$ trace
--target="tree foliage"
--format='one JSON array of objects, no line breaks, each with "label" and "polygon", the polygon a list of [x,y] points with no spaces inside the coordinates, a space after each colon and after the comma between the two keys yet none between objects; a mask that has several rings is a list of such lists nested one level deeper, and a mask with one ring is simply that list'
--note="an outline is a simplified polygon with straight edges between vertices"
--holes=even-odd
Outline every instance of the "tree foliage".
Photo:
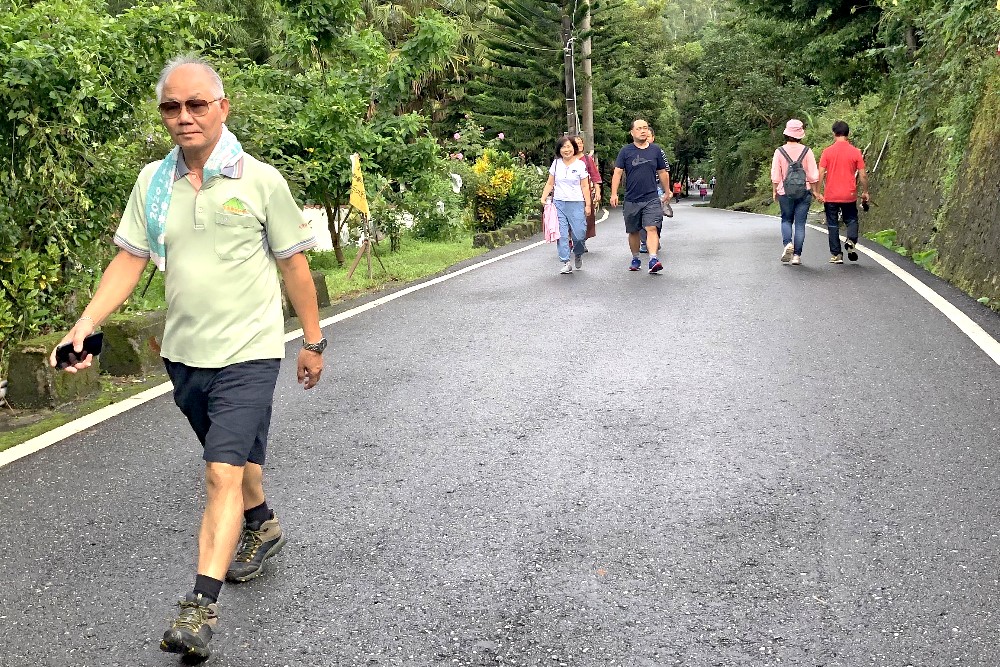
[{"label": "tree foliage", "polygon": [[76,309],[81,274],[88,283],[107,256],[107,239],[143,159],[154,142],[152,105],[147,104],[155,77],[167,55],[192,44],[191,25],[210,22],[188,3],[140,4],[114,17],[98,11],[86,0],[48,0],[0,14],[0,121],[0,133],[9,149],[0,152],[0,348],[7,352],[7,341],[21,338],[49,324],[60,324]]}]

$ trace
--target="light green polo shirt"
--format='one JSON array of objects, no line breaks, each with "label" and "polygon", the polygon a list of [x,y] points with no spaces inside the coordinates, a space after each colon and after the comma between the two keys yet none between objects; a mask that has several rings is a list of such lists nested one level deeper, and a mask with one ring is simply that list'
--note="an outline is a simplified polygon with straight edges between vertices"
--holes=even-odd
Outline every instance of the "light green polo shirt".
[{"label": "light green polo shirt", "polygon": [[[187,167],[179,158],[165,229],[166,264],[165,281],[167,316],[161,353],[166,359],[199,368],[218,368],[249,360],[280,358],[284,357],[284,334],[279,281],[275,258],[287,258],[316,245],[314,232],[290,193],[287,183],[276,169],[245,154],[238,164],[195,189],[186,177]],[[139,257],[150,257],[145,221],[146,192],[160,161],[147,165],[140,173],[115,236],[115,245]]]}]

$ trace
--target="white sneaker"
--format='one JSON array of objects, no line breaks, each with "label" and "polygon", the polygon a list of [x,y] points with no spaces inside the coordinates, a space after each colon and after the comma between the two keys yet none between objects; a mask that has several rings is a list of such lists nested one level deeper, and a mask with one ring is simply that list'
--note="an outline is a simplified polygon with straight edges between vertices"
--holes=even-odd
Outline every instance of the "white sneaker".
[{"label": "white sneaker", "polygon": [[560,274],[570,274],[574,271],[570,261],[566,261],[561,269]]},{"label": "white sneaker", "polygon": [[801,260],[799,255],[793,255],[790,262],[791,265],[799,265],[801,264]]},{"label": "white sneaker", "polygon": [[577,269],[581,269],[583,265],[582,259],[582,255],[576,255],[575,258],[575,268]]},{"label": "white sneaker", "polygon": [[780,261],[784,263],[788,263],[792,257],[794,251],[794,247],[792,243],[790,243],[785,246],[783,253],[780,258]]}]

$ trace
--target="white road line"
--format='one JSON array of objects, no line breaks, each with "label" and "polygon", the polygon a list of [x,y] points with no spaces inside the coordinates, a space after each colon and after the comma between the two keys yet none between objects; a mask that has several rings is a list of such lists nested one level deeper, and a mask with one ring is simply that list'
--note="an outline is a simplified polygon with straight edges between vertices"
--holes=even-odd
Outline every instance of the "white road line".
[{"label": "white road line", "polygon": [[[969,317],[922,281],[896,264],[873,252],[859,245],[855,249],[860,253],[866,255],[905,283],[948,318],[996,363],[1000,366],[1000,343],[991,336]],[[827,229],[813,224],[806,225],[825,234],[829,233]]]},{"label": "white road line", "polygon": [[[0,453],[0,467],[29,455],[165,394],[172,390],[171,382],[167,382],[101,409],[6,450]],[[962,312],[921,281],[898,266],[861,246],[856,246],[859,252],[869,257],[895,275],[940,311],[1000,366],[1000,343]],[[475,264],[431,280],[404,289],[321,321],[321,326],[325,327],[347,319],[412,293],[545,244],[541,241]],[[301,337],[303,333],[300,329],[285,334],[285,341],[289,342]],[[808,226],[820,232],[827,233],[825,228],[810,224]],[[609,217],[610,211],[605,209],[604,216],[597,222],[603,222]]]},{"label": "white road line", "polygon": [[[0,467],[4,466],[79,433],[93,426],[172,391],[172,384],[168,381],[112,405],[107,406],[96,411],[22,443],[0,452]],[[325,327],[352,317],[409,294],[456,277],[477,269],[545,244],[545,241],[539,241],[524,247],[472,265],[429,281],[412,286],[321,321],[321,326]],[[303,331],[299,329],[285,334],[285,343],[302,337]],[[602,221],[608,217],[606,213]]]},{"label": "white road line", "polygon": [[[1000,343],[964,313],[915,276],[889,260],[858,245],[855,249],[867,256],[904,282],[951,321],[991,358],[994,362],[1000,365]],[[828,235],[827,227],[808,223],[806,226]],[[773,215],[747,212],[746,215],[755,215],[777,219],[781,217]]]},{"label": "white road line", "polygon": [[76,434],[171,391],[173,386],[170,382],[166,382],[65,424],[59,427],[6,450],[0,452],[0,467],[4,466]]}]

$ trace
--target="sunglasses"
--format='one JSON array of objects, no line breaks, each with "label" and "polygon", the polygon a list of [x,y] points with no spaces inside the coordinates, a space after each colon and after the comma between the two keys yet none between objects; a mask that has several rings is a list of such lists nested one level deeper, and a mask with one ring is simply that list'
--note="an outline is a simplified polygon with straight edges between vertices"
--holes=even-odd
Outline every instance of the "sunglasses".
[{"label": "sunglasses", "polygon": [[192,99],[186,101],[186,102],[170,101],[163,102],[158,105],[159,112],[163,118],[170,119],[176,118],[181,114],[182,109],[186,108],[189,114],[197,117],[204,116],[208,112],[210,104],[224,99],[223,96],[212,100]]}]

